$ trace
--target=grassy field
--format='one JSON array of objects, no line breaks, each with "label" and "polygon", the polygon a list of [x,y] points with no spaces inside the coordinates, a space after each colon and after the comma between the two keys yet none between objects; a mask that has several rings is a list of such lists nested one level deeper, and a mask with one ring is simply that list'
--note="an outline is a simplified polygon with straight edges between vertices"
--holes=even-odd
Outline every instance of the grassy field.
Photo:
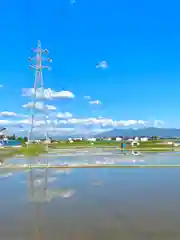
[{"label": "grassy field", "polygon": [[41,144],[33,144],[27,147],[15,148],[10,147],[0,148],[0,161],[2,161],[4,159],[12,157],[17,155],[30,156],[34,157],[47,152],[45,146]]},{"label": "grassy field", "polygon": [[[90,147],[92,148],[97,147],[104,148],[109,147],[113,147],[120,148],[121,143],[120,142],[112,141],[99,141],[93,142],[91,143],[86,141],[82,141],[70,143],[64,142],[63,141],[59,143],[54,143],[50,145],[49,144],[50,148],[77,148]],[[165,142],[161,140],[155,140],[153,141],[141,142],[139,146],[134,146],[133,148],[129,142],[123,142],[126,143],[126,148],[124,148],[128,150],[137,149],[142,149],[140,150],[147,149],[168,149],[172,149],[173,146],[168,144],[165,144]]]},{"label": "grassy field", "polygon": [[20,154],[27,156],[37,156],[39,155],[47,152],[46,148],[47,147],[42,144],[31,144],[33,145],[29,145],[28,147],[23,147],[17,150],[16,153],[17,154],[22,155]]}]

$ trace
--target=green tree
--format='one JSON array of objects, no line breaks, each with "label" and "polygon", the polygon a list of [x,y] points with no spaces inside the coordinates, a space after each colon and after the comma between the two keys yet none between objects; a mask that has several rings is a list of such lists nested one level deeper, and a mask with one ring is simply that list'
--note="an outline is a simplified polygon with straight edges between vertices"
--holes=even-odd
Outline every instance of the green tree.
[{"label": "green tree", "polygon": [[20,136],[21,137],[19,137],[16,139],[22,143],[24,143],[24,138]]}]

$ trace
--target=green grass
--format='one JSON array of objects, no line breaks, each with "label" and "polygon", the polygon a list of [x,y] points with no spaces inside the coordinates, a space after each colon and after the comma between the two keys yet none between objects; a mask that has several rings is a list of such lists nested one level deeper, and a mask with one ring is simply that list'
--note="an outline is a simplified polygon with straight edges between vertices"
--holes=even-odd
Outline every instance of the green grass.
[{"label": "green grass", "polygon": [[[93,145],[89,144],[91,143],[86,141],[82,141],[70,143],[63,141],[59,143],[55,143],[51,145],[50,144],[50,148],[55,149],[61,149],[65,148],[70,149],[78,148],[76,149],[85,148],[104,148],[108,147],[108,149],[112,148],[112,150],[116,148],[118,148],[120,149],[121,142],[109,141],[99,141],[93,142]],[[126,142],[126,148],[123,150],[128,150],[133,151],[131,150],[137,151],[156,152],[169,151],[173,151],[173,146],[168,144],[164,144],[169,141],[161,140],[151,140],[153,141],[141,142],[140,143],[140,144],[141,145],[132,147],[130,143],[131,142],[124,141],[125,144]]]},{"label": "green grass", "polygon": [[44,145],[40,144],[33,144],[26,147],[23,147],[19,149],[18,149],[16,154],[23,154],[25,156],[37,156],[39,155],[47,152]]},{"label": "green grass", "polygon": [[3,150],[5,149],[2,150],[1,148],[0,153],[0,160],[4,160],[3,159],[11,157],[16,154],[16,150],[13,149],[9,150]]},{"label": "green grass", "polygon": [[47,152],[44,145],[40,144],[39,145],[37,144],[32,144],[27,147],[22,146],[22,147],[17,149],[15,148],[9,147],[0,149],[0,157],[2,160],[8,158],[12,157],[16,155],[32,156],[30,157],[41,155],[39,154],[45,153]]},{"label": "green grass", "polygon": [[[116,147],[121,145],[121,142],[111,141],[94,141],[92,146],[91,143],[87,141],[81,141],[77,142],[69,143],[65,141],[62,141],[58,143],[54,143],[49,146],[52,147],[56,148],[67,147],[87,147],[91,146],[93,147],[97,146],[101,147],[112,146]],[[162,140],[153,140],[155,141],[141,142],[140,143],[139,147],[142,148],[146,147],[151,148],[157,147],[158,148],[169,148],[173,146],[166,144],[163,143],[166,141]],[[131,148],[132,147],[130,143],[126,141],[123,142],[126,143],[126,147],[129,148]]]},{"label": "green grass", "polygon": [[[66,141],[61,141],[58,143],[52,143],[51,146],[58,147],[65,147],[78,146],[76,147],[81,146],[101,146],[99,147],[104,146],[120,146],[121,143],[119,142],[101,141],[90,142],[88,141],[79,141],[71,143],[70,143]],[[90,144],[93,143],[93,145]]]}]

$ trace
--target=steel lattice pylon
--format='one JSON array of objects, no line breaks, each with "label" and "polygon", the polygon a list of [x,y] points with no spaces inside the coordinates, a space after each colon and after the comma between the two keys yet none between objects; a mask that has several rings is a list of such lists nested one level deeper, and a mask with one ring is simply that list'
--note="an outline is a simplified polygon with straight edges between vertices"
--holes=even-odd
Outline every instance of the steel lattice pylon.
[{"label": "steel lattice pylon", "polygon": [[45,99],[47,99],[47,94],[51,94],[47,92],[49,91],[45,91],[44,87],[43,78],[43,70],[46,69],[50,70],[51,69],[48,65],[43,65],[43,61],[52,62],[52,59],[50,58],[44,58],[43,55],[46,54],[46,56],[49,52],[48,49],[43,50],[41,47],[41,43],[39,40],[37,46],[34,50],[33,48],[32,51],[37,55],[34,57],[30,57],[28,58],[30,62],[33,62],[34,60],[34,64],[32,63],[29,68],[35,70],[35,78],[33,90],[32,95],[31,118],[31,122],[28,137],[28,141],[31,141],[32,137],[32,133],[35,123],[34,125],[36,111],[37,105],[37,99],[41,99],[41,107],[43,111],[44,119],[46,128],[45,133],[45,137],[46,141],[48,139],[47,124],[47,112],[46,106],[44,102]]}]

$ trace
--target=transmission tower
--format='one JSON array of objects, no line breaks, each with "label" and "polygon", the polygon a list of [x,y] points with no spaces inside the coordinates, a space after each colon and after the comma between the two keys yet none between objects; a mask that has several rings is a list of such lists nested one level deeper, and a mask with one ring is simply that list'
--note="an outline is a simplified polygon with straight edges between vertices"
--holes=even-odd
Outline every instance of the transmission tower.
[{"label": "transmission tower", "polygon": [[[48,49],[44,49],[44,51],[41,47],[41,43],[42,42],[38,41],[37,47],[33,49],[32,48],[32,52],[36,54],[34,57],[29,57],[28,60],[32,63],[29,65],[30,69],[35,70],[35,79],[34,83],[33,92],[32,97],[33,95],[31,110],[31,122],[28,137],[28,141],[31,141],[33,128],[34,128],[34,120],[36,112],[36,110],[37,98],[41,98],[43,101],[41,105],[43,106],[43,112],[45,124],[45,129],[46,127],[45,133],[45,137],[46,141],[48,139],[47,126],[47,119],[46,106],[44,102],[44,101],[47,97],[47,93],[45,92],[43,80],[43,70],[46,69],[51,70],[51,68],[47,65],[43,65],[44,61],[48,62],[48,63],[52,62],[52,58],[48,58],[47,56],[49,52]],[[45,53],[46,57],[44,59],[44,55]]]}]

